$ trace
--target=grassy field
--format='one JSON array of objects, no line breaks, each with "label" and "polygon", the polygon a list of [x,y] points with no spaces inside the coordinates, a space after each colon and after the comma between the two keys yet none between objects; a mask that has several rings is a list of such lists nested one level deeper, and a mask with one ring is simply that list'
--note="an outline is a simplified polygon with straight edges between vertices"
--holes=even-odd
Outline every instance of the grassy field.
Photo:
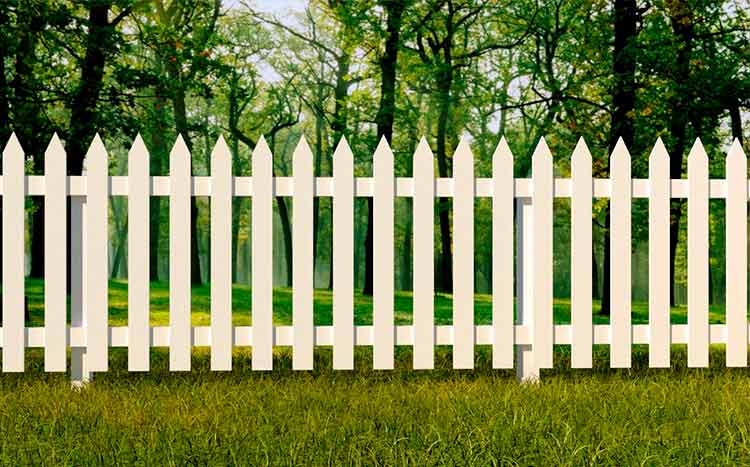
[{"label": "grassy field", "polygon": [[[127,281],[114,280],[109,283],[109,320],[111,326],[127,326]],[[165,282],[152,282],[151,287],[151,325],[169,325],[169,284]],[[249,287],[235,284],[232,291],[233,301],[233,325],[251,325],[251,292]],[[210,322],[210,285],[192,288],[192,321],[194,326],[208,326]],[[43,326],[44,283],[40,280],[28,280],[26,285],[31,319],[29,326]],[[274,320],[277,325],[287,325],[292,323],[292,289],[281,288],[274,290]],[[332,325],[332,294],[330,290],[316,290],[314,296],[314,320],[316,325]],[[412,324],[412,294],[408,292],[396,292],[394,299],[394,313],[396,324]],[[435,293],[435,324],[452,324],[452,298],[449,294]],[[372,324],[372,299],[357,292],[354,298],[355,306],[355,325]],[[476,294],[475,299],[475,324],[491,324],[492,308],[492,295]],[[570,301],[566,299],[554,299],[554,323],[561,324],[570,323]],[[634,302],[632,308],[632,323],[648,323],[648,307],[646,302]],[[687,308],[683,304],[671,309],[672,323],[684,325],[687,321]],[[710,305],[709,317],[710,323],[724,323],[724,305]],[[594,323],[609,323],[609,317],[597,314],[599,302],[594,300]]]},{"label": "grassy field", "polygon": [[96,375],[92,384],[81,393],[70,390],[66,376],[42,373],[42,351],[28,351],[31,368],[27,373],[0,377],[0,464],[6,465],[581,465],[741,465],[750,463],[750,371],[724,369],[722,349],[712,349],[712,369],[685,369],[685,349],[675,348],[672,370],[648,370],[646,349],[635,348],[632,370],[607,370],[607,349],[596,349],[595,370],[570,370],[566,352],[556,353],[556,370],[543,372],[541,385],[519,386],[512,371],[490,371],[488,351],[480,348],[476,371],[451,371],[449,349],[439,349],[436,371],[410,371],[410,351],[398,348],[396,371],[372,372],[370,352],[358,349],[355,372],[330,371],[330,349],[316,351],[316,372],[292,372],[289,351],[277,353],[274,373],[252,373],[248,352],[237,352],[232,373],[210,373],[208,352],[195,351],[193,373],[169,374],[167,352],[153,351],[153,372],[144,374],[126,373],[126,353],[119,349],[112,352],[110,373]]},{"label": "grassy field", "polygon": [[[443,465],[750,465],[750,369],[724,369],[723,347],[711,346],[711,369],[686,369],[686,347],[674,345],[672,369],[648,369],[648,347],[633,346],[633,369],[609,370],[607,346],[595,346],[594,370],[570,370],[568,347],[557,348],[554,370],[543,370],[541,385],[517,385],[513,370],[491,370],[489,348],[477,348],[477,368],[472,371],[452,371],[450,348],[438,347],[435,371],[412,371],[410,348],[397,347],[395,371],[373,371],[371,349],[357,348],[355,372],[331,371],[331,348],[316,348],[315,372],[292,372],[290,349],[278,349],[272,373],[252,373],[249,348],[235,351],[232,373],[210,373],[208,350],[195,349],[191,373],[169,373],[167,351],[152,349],[152,371],[146,374],[128,373],[126,350],[112,349],[110,372],[95,375],[93,383],[82,392],[71,391],[66,374],[44,374],[42,349],[27,350],[28,372],[0,376],[0,465]],[[126,283],[111,283],[111,323],[126,324]],[[167,285],[153,284],[152,317],[154,324],[167,324]],[[194,290],[194,324],[208,324],[208,288]],[[291,322],[289,290],[278,290],[276,296],[276,318],[279,323]],[[40,324],[42,284],[32,282],[28,284],[33,323]],[[316,323],[330,323],[330,293],[316,292]],[[399,294],[396,301],[399,322],[409,322],[410,295]],[[438,322],[450,322],[450,297],[436,298]],[[249,310],[249,290],[235,287],[235,310]],[[369,300],[357,297],[358,323],[371,320]],[[490,308],[489,296],[477,298],[478,322],[487,322]],[[567,320],[566,302],[556,301],[556,321]],[[636,304],[633,320],[643,321],[647,312]],[[236,312],[236,324],[250,323],[246,311]],[[684,321],[684,310],[675,309],[673,321]],[[720,321],[721,310],[712,310],[712,321]]]}]

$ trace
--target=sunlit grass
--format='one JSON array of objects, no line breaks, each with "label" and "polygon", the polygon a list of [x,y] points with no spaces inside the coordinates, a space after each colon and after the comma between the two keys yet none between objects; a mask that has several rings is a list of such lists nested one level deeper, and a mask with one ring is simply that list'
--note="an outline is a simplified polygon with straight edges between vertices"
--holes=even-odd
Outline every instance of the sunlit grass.
[{"label": "sunlit grass", "polygon": [[[114,280],[109,282],[109,321],[112,326],[127,326],[128,304],[128,290],[126,281]],[[151,305],[150,309],[151,325],[169,325],[169,284],[165,282],[153,282],[150,287]],[[248,286],[236,284],[232,286],[233,322],[234,326],[251,325],[251,291]],[[192,322],[194,326],[208,326],[210,322],[210,285],[192,288]],[[43,326],[44,283],[40,280],[28,279],[26,287],[29,300],[30,326]],[[292,289],[278,287],[274,292],[274,320],[277,325],[288,325],[292,323]],[[315,325],[332,325],[332,291],[319,289],[314,292]],[[396,292],[394,298],[394,315],[396,324],[412,324],[413,297],[411,292]],[[452,298],[450,294],[436,293],[434,300],[436,324],[451,324],[453,315]],[[372,324],[372,297],[364,296],[357,290],[354,297],[355,309],[355,325]],[[474,300],[475,324],[492,324],[492,295],[476,294]],[[570,323],[570,299],[554,299],[554,323],[561,324]],[[644,302],[632,302],[632,323],[637,324],[648,323],[648,304]],[[674,324],[687,324],[687,306],[679,305],[671,309],[671,319]],[[724,305],[711,305],[709,309],[709,319],[711,323],[724,323]],[[598,300],[594,300],[592,312],[594,323],[609,323],[609,317],[599,314],[600,304]]]},{"label": "sunlit grass", "polygon": [[[436,370],[413,371],[411,347],[396,347],[395,371],[373,371],[371,347],[355,348],[355,371],[332,371],[331,347],[315,348],[315,371],[292,372],[290,348],[276,347],[273,372],[252,372],[250,347],[233,350],[233,372],[211,372],[208,348],[194,348],[190,373],[169,373],[167,349],[152,348],[149,373],[127,372],[127,349],[111,348],[109,372],[95,374],[92,383],[82,392],[70,391],[69,375],[43,372],[43,349],[27,349],[26,373],[0,376],[0,465],[564,465],[744,465],[750,461],[750,369],[725,369],[724,347],[712,344],[709,369],[687,369],[686,345],[672,345],[672,369],[649,369],[647,346],[634,345],[632,369],[610,369],[608,346],[594,346],[594,369],[571,370],[569,346],[556,346],[554,370],[543,370],[541,385],[519,386],[512,370],[492,370],[490,347],[476,347],[476,369],[466,372],[451,369],[451,347],[436,346]],[[113,280],[110,284],[110,324],[121,326],[127,324],[127,283]],[[169,324],[169,284],[154,282],[151,286],[151,324]],[[210,287],[204,286],[192,290],[193,325],[210,324]],[[251,324],[249,287],[233,286],[234,324]],[[27,284],[32,325],[43,324],[43,282],[30,280]],[[274,290],[274,313],[277,324],[292,323],[292,292],[288,289]],[[315,291],[315,323],[331,324],[332,292]],[[411,322],[412,294],[400,291],[395,297],[395,316],[398,324]],[[435,294],[435,314],[438,325],[451,322],[452,304],[450,295]],[[476,323],[488,324],[492,315],[491,296],[475,296]],[[372,321],[372,298],[355,296],[357,325]],[[569,322],[570,301],[554,300],[555,322]],[[645,323],[648,318],[647,303],[633,303],[633,323]],[[686,307],[672,308],[672,322],[686,322]],[[723,308],[711,307],[711,322],[722,321]],[[594,314],[594,323],[608,322],[608,317]]]}]

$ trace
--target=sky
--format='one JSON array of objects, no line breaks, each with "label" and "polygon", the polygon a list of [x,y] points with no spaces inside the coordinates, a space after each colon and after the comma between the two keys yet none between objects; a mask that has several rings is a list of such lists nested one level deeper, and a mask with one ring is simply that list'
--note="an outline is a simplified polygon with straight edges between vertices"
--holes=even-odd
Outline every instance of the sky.
[{"label": "sky", "polygon": [[[258,10],[279,15],[290,10],[295,11],[303,11],[306,2],[303,0],[250,0],[250,4],[255,6]],[[237,6],[241,5],[241,0],[223,0],[223,5],[227,7]]]}]

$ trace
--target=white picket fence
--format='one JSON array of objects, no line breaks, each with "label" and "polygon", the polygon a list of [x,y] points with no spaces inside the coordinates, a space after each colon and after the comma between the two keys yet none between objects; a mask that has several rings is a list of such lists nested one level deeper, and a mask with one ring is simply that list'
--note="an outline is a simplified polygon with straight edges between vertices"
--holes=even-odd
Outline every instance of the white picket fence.
[{"label": "white picket fence", "polygon": [[[127,347],[129,371],[149,371],[149,347],[169,347],[171,371],[190,371],[192,346],[211,346],[211,370],[231,370],[233,348],[252,346],[252,369],[272,370],[274,346],[293,346],[293,369],[312,370],[314,346],[333,346],[333,368],[353,369],[353,346],[372,346],[374,369],[393,369],[395,345],[412,346],[414,369],[433,368],[435,345],[452,345],[454,368],[473,369],[476,345],[492,345],[492,368],[514,368],[521,379],[532,380],[553,364],[553,344],[572,346],[572,367],[591,368],[593,344],[610,344],[610,367],[630,367],[632,344],[648,344],[650,367],[670,366],[670,344],[688,344],[688,367],[707,367],[710,343],[726,343],[726,366],[747,366],[747,209],[748,193],[747,162],[737,141],[726,158],[726,179],[708,180],[708,158],[699,140],[688,155],[688,179],[669,180],[669,156],[659,139],[649,158],[649,179],[632,179],[629,151],[621,143],[613,150],[610,179],[593,179],[591,157],[582,139],[571,156],[572,178],[554,180],[552,156],[543,138],[533,153],[531,179],[514,179],[512,153],[503,138],[494,153],[492,178],[475,178],[473,155],[464,139],[453,154],[453,178],[435,178],[433,154],[423,138],[414,153],[413,178],[394,177],[393,153],[383,140],[373,156],[373,177],[353,177],[353,154],[343,140],[333,155],[333,177],[314,177],[312,152],[303,138],[293,153],[293,177],[273,177],[271,151],[261,138],[252,155],[252,177],[233,177],[230,151],[220,138],[211,156],[211,176],[191,178],[189,150],[179,137],[170,155],[170,176],[149,176],[149,154],[139,136],[129,153],[128,176],[109,176],[107,151],[97,135],[88,153],[85,176],[67,176],[65,151],[55,136],[46,151],[44,176],[25,176],[25,155],[14,136],[4,150],[1,190],[3,202],[2,371],[23,372],[25,347],[45,348],[45,371],[66,372],[68,347],[71,351],[71,374],[76,385],[88,381],[92,372],[108,371],[108,347]],[[24,208],[26,196],[45,196],[45,327],[24,327]],[[252,313],[253,326],[232,326],[230,231],[232,196],[252,197]],[[275,196],[293,196],[293,325],[273,325],[272,273],[272,203]],[[190,326],[190,196],[210,196],[211,246],[210,326]],[[170,326],[149,326],[149,197],[169,196]],[[108,326],[108,196],[128,196],[128,327]],[[333,326],[313,325],[313,197],[333,197]],[[354,197],[374,197],[374,272],[373,325],[354,326]],[[414,310],[413,325],[394,326],[394,197],[413,197],[413,244]],[[453,197],[453,325],[434,325],[434,198]],[[552,304],[553,202],[553,198],[571,198],[572,292],[571,325],[554,325]],[[592,324],[592,198],[611,198],[611,324]],[[669,198],[688,198],[688,325],[671,324],[669,304]],[[492,325],[474,325],[474,198],[492,198]],[[649,198],[649,324],[631,324],[631,199]],[[726,324],[708,324],[708,199],[726,199]],[[66,316],[66,197],[71,196],[72,287],[70,324]],[[514,219],[518,260],[514,271]]]}]

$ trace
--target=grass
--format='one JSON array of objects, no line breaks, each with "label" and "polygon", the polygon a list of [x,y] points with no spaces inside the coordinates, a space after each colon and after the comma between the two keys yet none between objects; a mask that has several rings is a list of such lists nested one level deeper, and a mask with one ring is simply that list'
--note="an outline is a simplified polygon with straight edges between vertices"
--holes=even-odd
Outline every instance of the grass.
[{"label": "grass", "polygon": [[[109,282],[109,321],[111,326],[127,326],[127,281],[114,280]],[[165,282],[153,282],[150,289],[151,305],[150,313],[151,325],[169,325],[169,284]],[[232,287],[233,315],[233,325],[251,325],[251,292],[249,287],[235,283]],[[44,326],[44,284],[42,280],[28,279],[26,286],[26,292],[29,300],[30,326]],[[194,326],[208,326],[210,322],[210,285],[192,288],[192,322]],[[292,323],[292,290],[287,288],[274,289],[274,320],[277,325],[288,325]],[[314,320],[316,325],[332,325],[332,291],[317,289],[314,294]],[[396,292],[394,298],[394,315],[396,324],[412,324],[412,292]],[[435,293],[435,324],[452,324],[452,298],[450,294]],[[354,297],[355,309],[355,324],[360,325],[372,324],[372,298],[361,295],[358,290]],[[491,324],[492,310],[492,295],[476,294],[474,301],[475,324]],[[553,304],[555,324],[570,324],[570,301],[566,299],[555,299]],[[648,303],[635,301],[632,305],[632,323],[648,323]],[[687,308],[682,304],[671,309],[672,324],[687,324]],[[724,323],[724,305],[711,305],[709,311],[710,323]],[[609,323],[609,317],[597,314],[601,304],[595,299],[593,309],[595,323]]]},{"label": "grass", "polygon": [[556,370],[543,372],[541,385],[519,386],[511,371],[492,371],[486,347],[478,350],[476,371],[451,371],[449,349],[438,349],[436,371],[410,371],[410,351],[398,347],[395,371],[371,371],[371,352],[358,348],[355,372],[331,371],[330,349],[317,349],[315,372],[292,372],[290,351],[278,352],[273,373],[252,373],[248,351],[236,351],[233,373],[211,373],[207,351],[194,352],[192,373],[169,373],[166,351],[152,352],[152,372],[145,374],[127,373],[126,352],[118,348],[111,354],[111,372],[99,374],[84,392],[71,391],[65,375],[42,373],[42,351],[33,349],[27,355],[31,367],[26,373],[2,375],[0,385],[0,465],[548,465],[742,465],[750,462],[750,369],[724,370],[722,349],[712,348],[711,369],[685,369],[685,347],[674,347],[672,370],[647,369],[647,349],[636,345],[632,370],[608,370],[607,349],[597,347],[594,370],[571,370],[565,349],[556,353]]},{"label": "grass", "polygon": [[[635,345],[632,369],[609,369],[608,346],[594,346],[594,369],[570,370],[569,347],[560,346],[555,353],[555,369],[542,371],[542,384],[518,386],[513,370],[492,370],[489,348],[477,347],[475,371],[451,370],[451,348],[437,347],[435,371],[411,370],[411,348],[397,347],[395,371],[373,371],[371,349],[356,348],[355,371],[332,371],[330,347],[315,348],[315,372],[293,372],[289,348],[276,349],[273,373],[251,372],[250,349],[235,349],[232,372],[211,372],[208,349],[193,350],[193,372],[169,373],[166,349],[152,349],[150,373],[128,373],[126,349],[110,349],[110,372],[98,374],[84,392],[71,391],[67,375],[44,373],[42,349],[27,349],[27,372],[0,376],[0,465],[477,465],[750,465],[750,369],[724,369],[724,347],[711,346],[710,369],[687,369],[686,346],[672,346],[672,369],[648,369],[648,347]],[[110,283],[110,322],[115,325],[126,324],[127,283]],[[152,323],[162,325],[168,322],[168,284],[152,283]],[[208,324],[209,288],[193,289],[193,324]],[[235,324],[249,324],[249,289],[234,287]],[[43,284],[31,280],[27,287],[33,324],[41,324]],[[291,291],[275,290],[275,316],[278,323],[291,323]],[[331,293],[315,292],[316,323],[330,324]],[[403,292],[396,295],[397,321],[410,322],[411,296]],[[436,316],[439,323],[451,322],[450,296],[436,296]],[[491,308],[488,296],[476,296],[477,322],[488,323]],[[357,296],[357,323],[371,321],[371,301]],[[569,317],[569,302],[555,301],[555,321],[564,323]],[[633,322],[643,322],[648,318],[645,304],[633,304]],[[685,322],[685,308],[672,309],[673,322]],[[721,321],[723,310],[711,309],[711,321]],[[596,322],[606,322],[606,317],[596,316]]]}]

